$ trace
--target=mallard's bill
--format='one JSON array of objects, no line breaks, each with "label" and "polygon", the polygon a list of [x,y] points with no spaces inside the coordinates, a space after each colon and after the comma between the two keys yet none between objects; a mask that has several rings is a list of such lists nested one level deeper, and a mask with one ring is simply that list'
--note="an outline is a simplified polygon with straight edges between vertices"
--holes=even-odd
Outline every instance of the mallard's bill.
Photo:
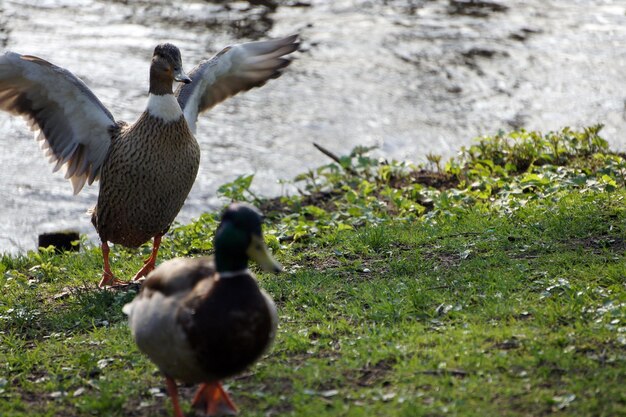
[{"label": "mallard's bill", "polygon": [[278,272],[282,271],[282,266],[273,258],[261,236],[252,236],[252,240],[250,245],[247,250],[247,255],[253,260],[257,262],[261,268],[267,271],[272,272]]}]

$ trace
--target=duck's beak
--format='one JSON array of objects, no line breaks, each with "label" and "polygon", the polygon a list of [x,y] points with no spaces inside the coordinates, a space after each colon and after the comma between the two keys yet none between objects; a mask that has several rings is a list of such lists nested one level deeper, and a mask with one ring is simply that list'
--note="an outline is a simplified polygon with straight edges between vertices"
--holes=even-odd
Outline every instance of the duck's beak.
[{"label": "duck's beak", "polygon": [[257,262],[261,268],[269,272],[273,272],[277,273],[282,271],[282,267],[272,256],[263,240],[262,236],[253,235],[251,243],[246,253],[249,257]]},{"label": "duck's beak", "polygon": [[181,67],[174,70],[174,80],[178,82],[182,82],[186,84],[190,84],[192,80],[186,74]]}]

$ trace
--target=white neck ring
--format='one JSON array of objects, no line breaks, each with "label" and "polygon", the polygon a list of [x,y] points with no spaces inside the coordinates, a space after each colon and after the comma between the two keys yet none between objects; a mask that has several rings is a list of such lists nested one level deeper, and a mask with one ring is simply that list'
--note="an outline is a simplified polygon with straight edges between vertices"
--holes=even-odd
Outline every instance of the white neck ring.
[{"label": "white neck ring", "polygon": [[225,278],[223,279],[231,278],[242,275],[248,275],[252,272],[248,268],[244,269],[235,271],[231,271],[219,272],[218,274],[219,278]]}]

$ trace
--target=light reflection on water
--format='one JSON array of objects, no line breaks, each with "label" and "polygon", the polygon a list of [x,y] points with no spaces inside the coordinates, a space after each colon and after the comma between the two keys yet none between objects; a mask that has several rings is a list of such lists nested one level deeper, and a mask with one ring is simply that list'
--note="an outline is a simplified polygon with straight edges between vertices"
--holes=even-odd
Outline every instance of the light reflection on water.
[{"label": "light reflection on water", "polygon": [[[220,204],[214,193],[219,185],[242,174],[255,173],[254,191],[267,195],[282,192],[276,179],[289,179],[308,168],[329,162],[310,145],[314,141],[342,155],[357,145],[377,145],[381,156],[420,162],[428,152],[450,156],[473,137],[515,127],[546,130],[604,122],[607,126],[603,134],[615,148],[623,148],[626,70],[626,4],[622,1],[596,0],[514,0],[500,3],[510,7],[505,11],[452,12],[449,0],[372,2],[353,0],[313,0],[310,7],[279,7],[273,14],[259,5],[246,10],[246,2],[236,2],[236,9],[201,1],[179,2],[109,2],[94,0],[6,1],[1,7],[0,42],[5,39],[7,49],[43,57],[74,72],[85,81],[118,120],[134,121],[145,106],[150,55],[157,42],[170,41],[180,46],[185,70],[227,45],[254,37],[277,36],[300,32],[303,38],[303,50],[281,79],[231,99],[201,117],[197,136],[203,152],[198,179],[178,220],[184,222]],[[85,211],[96,203],[97,187],[88,187],[75,197],[69,184],[46,163],[22,120],[0,114],[1,140],[5,150],[0,156],[0,251],[14,252],[35,248],[37,233],[71,227],[96,238]]]}]

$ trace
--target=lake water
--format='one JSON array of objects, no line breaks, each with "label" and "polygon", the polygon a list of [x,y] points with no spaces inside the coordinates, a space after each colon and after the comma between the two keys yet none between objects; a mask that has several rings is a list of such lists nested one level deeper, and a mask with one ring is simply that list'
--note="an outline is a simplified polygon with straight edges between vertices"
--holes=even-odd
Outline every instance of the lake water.
[{"label": "lake water", "polygon": [[[423,163],[428,152],[450,157],[476,136],[519,127],[546,130],[605,123],[604,135],[615,149],[625,150],[626,104],[626,0],[529,0],[491,1],[465,0],[397,1],[321,0],[278,2],[230,2],[188,1],[184,2],[152,1],[45,0],[0,2],[0,47],[41,57],[70,70],[85,81],[118,120],[134,121],[146,105],[149,64],[154,45],[167,40],[180,47],[186,71],[230,43],[301,33],[303,47],[283,76],[258,89],[231,98],[200,118],[197,137],[203,151],[198,179],[178,219],[183,223],[221,204],[214,194],[218,186],[243,174],[255,173],[252,190],[265,196],[285,191],[277,181],[291,179],[297,174],[330,161],[311,145],[316,142],[341,155],[358,145],[378,146],[377,155]],[[76,197],[60,173],[54,174],[22,120],[2,113],[0,117],[0,196],[0,252],[16,253],[35,248],[38,233],[67,228],[75,229],[98,241],[85,210],[96,204],[97,186],[87,187]]]}]

